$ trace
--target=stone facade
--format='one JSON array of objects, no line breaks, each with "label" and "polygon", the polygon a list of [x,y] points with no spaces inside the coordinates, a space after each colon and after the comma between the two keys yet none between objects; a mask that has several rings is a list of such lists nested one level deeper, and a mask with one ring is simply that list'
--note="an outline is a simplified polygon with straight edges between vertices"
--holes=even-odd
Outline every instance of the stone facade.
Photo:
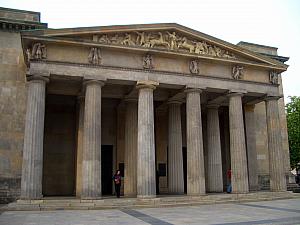
[{"label": "stone facade", "polygon": [[[289,159],[285,116],[280,73],[288,69],[284,63],[288,58],[278,56],[275,48],[242,42],[234,45],[177,24],[160,24],[61,29],[45,29],[38,31],[19,31],[26,29],[46,28],[46,24],[40,23],[38,13],[0,8],[0,16],[6,18],[7,22],[15,18],[14,23],[2,26],[0,38],[0,114],[0,201],[11,201],[20,197],[24,199],[38,199],[44,196],[75,196],[86,199],[96,199],[113,194],[112,173],[119,168],[124,174],[122,188],[123,195],[144,198],[153,198],[159,193],[204,195],[208,192],[222,192],[230,182],[226,176],[228,168],[232,170],[232,185],[234,193],[245,193],[266,188],[275,191],[286,191],[284,175],[289,171]],[[277,162],[279,158],[285,158],[281,163]]]}]

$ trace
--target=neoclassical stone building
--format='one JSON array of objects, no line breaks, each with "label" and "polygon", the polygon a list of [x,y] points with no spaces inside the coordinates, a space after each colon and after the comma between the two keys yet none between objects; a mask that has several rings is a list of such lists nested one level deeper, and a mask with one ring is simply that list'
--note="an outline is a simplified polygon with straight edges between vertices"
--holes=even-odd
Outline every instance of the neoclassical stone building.
[{"label": "neoclassical stone building", "polygon": [[[38,13],[0,8],[2,26],[1,35],[0,100],[1,104],[0,137],[0,157],[1,199],[39,199],[45,196],[75,196],[85,199],[96,199],[113,194],[112,173],[119,168],[124,174],[123,191],[125,196],[144,198],[155,197],[158,193],[169,194],[203,195],[212,192],[223,192],[228,184],[227,170],[232,169],[232,193],[246,193],[263,189],[274,191],[285,191],[287,187],[286,176],[289,170],[289,157],[285,116],[280,74],[288,69],[285,63],[288,58],[277,55],[277,48],[242,42],[235,45],[177,24],[156,24],[55,29],[47,29],[47,25],[40,23]],[[30,25],[22,28],[21,23]]]}]

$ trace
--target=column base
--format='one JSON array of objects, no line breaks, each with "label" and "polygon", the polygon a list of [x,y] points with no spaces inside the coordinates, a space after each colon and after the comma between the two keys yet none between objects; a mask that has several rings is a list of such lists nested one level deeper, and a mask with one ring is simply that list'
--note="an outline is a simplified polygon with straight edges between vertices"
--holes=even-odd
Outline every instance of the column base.
[{"label": "column base", "polygon": [[208,194],[206,193],[200,193],[202,194],[198,193],[187,193],[187,196],[197,197],[198,196],[204,196]]},{"label": "column base", "polygon": [[137,195],[137,198],[140,199],[153,199],[157,197],[156,195]]},{"label": "column base", "polygon": [[101,197],[87,197],[81,196],[81,198],[79,199],[86,200],[100,200],[103,198]]},{"label": "column base", "polygon": [[136,198],[137,196],[137,194],[124,194],[124,197],[129,198]]},{"label": "column base", "polygon": [[31,197],[24,197],[20,196],[20,200],[39,200],[43,199],[43,195],[39,196]]},{"label": "column base", "polygon": [[168,192],[169,195],[184,195],[186,193],[182,192]]}]

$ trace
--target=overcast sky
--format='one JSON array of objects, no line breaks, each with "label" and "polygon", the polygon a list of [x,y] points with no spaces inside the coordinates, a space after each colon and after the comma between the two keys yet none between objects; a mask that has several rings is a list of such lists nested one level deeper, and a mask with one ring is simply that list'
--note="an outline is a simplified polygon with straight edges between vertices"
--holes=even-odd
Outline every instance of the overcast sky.
[{"label": "overcast sky", "polygon": [[300,96],[300,0],[183,0],[108,0],[104,1],[98,0],[8,0],[0,0],[0,6],[3,7],[35,11],[41,12],[41,22],[47,23],[50,28],[84,27],[108,25],[136,24],[151,23],[177,23],[235,44],[242,41],[277,47],[279,55],[291,57],[287,63],[290,66],[286,72],[282,74],[283,80],[285,99],[290,95]]}]

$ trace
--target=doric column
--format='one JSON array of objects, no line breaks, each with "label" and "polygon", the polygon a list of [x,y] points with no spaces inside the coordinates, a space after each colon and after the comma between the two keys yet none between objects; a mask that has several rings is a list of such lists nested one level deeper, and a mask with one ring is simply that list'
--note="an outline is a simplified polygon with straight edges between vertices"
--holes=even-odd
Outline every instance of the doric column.
[{"label": "doric column", "polygon": [[38,199],[42,197],[42,181],[43,159],[43,148],[44,128],[45,106],[46,84],[49,80],[47,78],[39,76],[32,76],[28,78],[27,107],[25,125],[24,137],[23,158],[22,170],[21,187],[21,199]]},{"label": "doric column", "polygon": [[85,199],[95,199],[100,198],[102,193],[101,188],[101,87],[105,84],[101,81],[91,80],[85,82],[86,89],[85,98],[84,122],[83,137],[83,151],[82,174],[82,190],[81,197]]},{"label": "doric column", "polygon": [[254,111],[255,105],[245,105],[244,108],[245,118],[246,138],[247,153],[248,161],[248,169],[249,183],[249,187],[250,191],[254,191],[258,190],[258,184],[257,163],[257,156],[256,147],[255,118]]},{"label": "doric column", "polygon": [[157,82],[149,81],[143,81],[137,83],[137,87],[139,91],[138,104],[138,153],[137,182],[137,198],[150,198],[156,196],[156,180],[155,157],[155,152],[154,129],[154,120],[153,91],[158,84]]},{"label": "doric column", "polygon": [[183,166],[182,143],[181,115],[181,102],[174,102],[169,102],[169,112],[168,135],[168,187],[169,193],[176,194],[184,194],[184,185]]},{"label": "doric column", "polygon": [[203,92],[199,89],[186,89],[187,95],[186,100],[186,104],[187,136],[187,195],[203,195],[206,193],[205,186],[204,155],[203,150],[202,121],[201,120],[201,106],[200,93]]},{"label": "doric column", "polygon": [[247,162],[247,158],[245,141],[244,122],[243,118],[242,101],[242,93],[232,93],[228,95],[229,97],[229,120],[230,142],[231,165],[232,175],[232,193],[248,193],[249,191],[248,181]]},{"label": "doric column", "polygon": [[77,154],[76,161],[77,159],[76,166],[76,196],[79,197],[81,196],[82,186],[82,169],[83,149],[83,139],[84,119],[84,107],[85,105],[84,96],[80,95],[82,96],[78,96],[77,101],[78,118],[77,131]]},{"label": "doric column", "polygon": [[268,141],[269,157],[270,179],[270,187],[271,191],[286,191],[286,183],[284,167],[284,155],[282,147],[282,141],[280,123],[279,116],[278,101],[279,97],[268,97],[266,100],[266,111],[267,119]]},{"label": "doric column", "polygon": [[125,132],[125,169],[124,192],[124,196],[136,196],[137,192],[137,139],[138,119],[137,99],[126,99]]},{"label": "doric column", "polygon": [[221,152],[220,133],[219,122],[218,105],[208,105],[207,108],[207,161],[208,179],[207,186],[208,184],[207,190],[210,192],[223,192],[222,161]]}]

